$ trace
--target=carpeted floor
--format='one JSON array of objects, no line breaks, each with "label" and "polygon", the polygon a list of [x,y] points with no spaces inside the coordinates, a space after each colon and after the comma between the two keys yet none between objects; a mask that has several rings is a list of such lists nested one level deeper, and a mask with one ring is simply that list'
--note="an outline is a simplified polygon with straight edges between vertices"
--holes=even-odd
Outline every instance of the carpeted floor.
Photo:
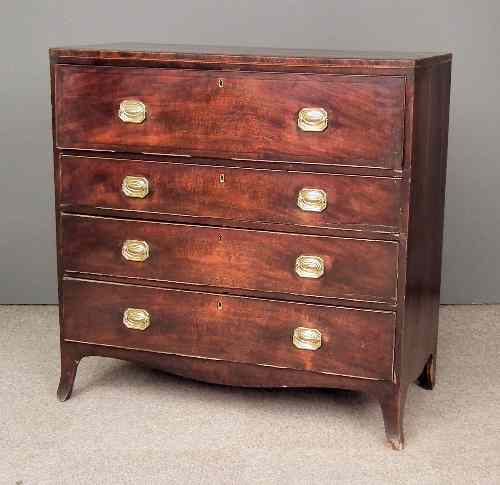
[{"label": "carpeted floor", "polygon": [[392,484],[500,484],[500,306],[447,306],[441,308],[438,384],[432,393],[412,385],[408,396],[405,420],[407,447],[400,453],[385,447],[381,414],[377,403],[360,394],[344,391],[318,390],[268,390],[236,389],[193,382],[128,363],[100,358],[85,358],[80,365],[72,399],[60,404],[55,397],[59,371],[57,308],[52,306],[0,306],[0,484],[69,484],[239,484]]}]

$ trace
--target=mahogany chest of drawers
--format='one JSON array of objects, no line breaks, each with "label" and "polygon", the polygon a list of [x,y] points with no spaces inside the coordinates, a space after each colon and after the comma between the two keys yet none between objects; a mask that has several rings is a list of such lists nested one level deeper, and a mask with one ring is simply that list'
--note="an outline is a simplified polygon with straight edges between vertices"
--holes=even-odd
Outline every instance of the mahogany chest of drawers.
[{"label": "mahogany chest of drawers", "polygon": [[139,362],[191,378],[227,385],[266,387],[339,387],[367,392],[380,402],[388,440],[395,449],[403,446],[402,416],[408,385],[414,381],[432,389],[435,376],[451,58],[449,54],[429,55],[125,45],[50,49],[51,63],[61,339],[61,378],[57,396],[63,401],[70,396],[79,360],[85,356],[105,356]]}]

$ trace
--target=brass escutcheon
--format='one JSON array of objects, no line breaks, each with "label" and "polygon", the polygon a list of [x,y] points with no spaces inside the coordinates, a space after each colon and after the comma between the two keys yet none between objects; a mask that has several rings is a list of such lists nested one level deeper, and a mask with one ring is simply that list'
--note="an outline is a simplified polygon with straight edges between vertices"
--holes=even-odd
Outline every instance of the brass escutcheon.
[{"label": "brass escutcheon", "polygon": [[144,309],[132,308],[128,308],[124,311],[123,318],[123,323],[126,327],[131,329],[143,331],[149,327],[151,322],[150,314]]},{"label": "brass escutcheon", "polygon": [[328,204],[327,199],[327,195],[325,191],[321,189],[313,188],[302,188],[299,192],[297,199],[297,203],[298,207],[304,211],[315,212],[321,212],[325,210]]},{"label": "brass escutcheon", "polygon": [[296,260],[295,267],[295,271],[298,276],[304,278],[314,278],[312,279],[320,278],[324,273],[324,263],[323,259],[319,256],[305,255],[300,255]]},{"label": "brass escutcheon", "polygon": [[118,114],[120,120],[126,123],[133,123],[140,124],[145,120],[146,116],[146,105],[142,101],[133,99],[124,99],[120,104]]},{"label": "brass escutcheon", "polygon": [[294,330],[293,337],[293,344],[298,348],[304,350],[310,350],[314,351],[320,348],[322,344],[322,336],[320,331],[316,329],[304,327],[298,327]]},{"label": "brass escutcheon", "polygon": [[140,176],[126,176],[122,182],[122,193],[128,197],[135,198],[145,198],[149,193],[149,182],[147,178]]},{"label": "brass escutcheon", "polygon": [[327,128],[328,124],[328,114],[326,110],[322,108],[307,107],[303,108],[299,111],[297,123],[299,127],[302,131],[313,132],[322,132]]},{"label": "brass escutcheon", "polygon": [[122,246],[122,255],[125,259],[129,261],[142,262],[148,259],[150,255],[150,249],[148,244],[146,241],[138,240],[126,240]]}]

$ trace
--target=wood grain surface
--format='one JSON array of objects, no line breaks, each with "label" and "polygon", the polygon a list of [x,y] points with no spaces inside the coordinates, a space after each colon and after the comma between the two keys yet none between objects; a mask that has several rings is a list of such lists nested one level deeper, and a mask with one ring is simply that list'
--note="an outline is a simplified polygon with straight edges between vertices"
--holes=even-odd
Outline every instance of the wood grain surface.
[{"label": "wood grain surface", "polygon": [[[188,225],[125,220],[87,216],[64,215],[62,224],[63,238],[63,262],[65,271],[158,280],[214,286],[228,289],[237,288],[275,293],[288,293],[326,298],[364,299],[377,301],[394,302],[396,298],[397,264],[398,244],[394,242],[338,238]],[[319,255],[325,262],[325,274],[319,279],[301,278],[295,274],[295,261],[301,255]],[[122,243],[127,239],[146,241],[150,248],[150,257],[144,262],[126,261],[121,254]]]},{"label": "wood grain surface", "polygon": [[[338,76],[255,74],[218,71],[177,71],[161,69],[66,66],[56,67],[56,141],[59,148],[77,148],[172,154],[180,154],[278,160],[297,160],[322,163],[395,168],[401,167],[404,96],[404,78],[395,76]],[[302,132],[297,125],[298,112],[305,107],[322,107],[329,113],[329,126],[324,132]],[[120,103],[125,99],[138,99],[147,105],[147,119],[141,124],[123,123],[117,115]],[[223,80],[224,86],[219,88],[219,80]]]},{"label": "wood grain surface", "polygon": [[[395,318],[393,313],[388,312],[353,310],[342,308],[283,302],[195,292],[190,292],[66,279],[64,283],[64,339],[97,344],[238,362],[277,366],[378,379],[392,379],[392,352]],[[318,329],[322,335],[322,346],[316,351],[297,349],[292,342],[293,330],[299,326]],[[123,323],[123,313],[127,307],[147,309],[151,318],[151,325],[144,331],[127,328]]]},{"label": "wood grain surface", "polygon": [[[194,223],[199,217],[232,221],[233,225],[244,225],[246,221],[285,224],[301,227],[302,231],[308,228],[332,228],[397,232],[399,220],[400,182],[399,178],[320,174],[274,170],[259,170],[246,168],[218,166],[206,166],[189,163],[177,163],[76,156],[63,156],[61,160],[61,208],[74,211],[86,207],[117,210],[127,214],[134,210],[146,217],[157,214],[191,217]],[[298,193],[304,188],[315,188],[324,190],[328,200],[327,208],[322,212],[307,212],[297,206]],[[123,179],[128,175],[144,177],[149,181],[150,193],[144,198],[131,198],[124,195],[121,189]]]}]

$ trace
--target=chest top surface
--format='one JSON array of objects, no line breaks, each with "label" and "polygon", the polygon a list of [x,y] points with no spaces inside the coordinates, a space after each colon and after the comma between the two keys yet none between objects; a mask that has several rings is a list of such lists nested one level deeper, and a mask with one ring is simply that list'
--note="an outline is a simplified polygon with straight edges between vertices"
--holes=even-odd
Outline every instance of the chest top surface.
[{"label": "chest top surface", "polygon": [[312,66],[317,65],[323,65],[332,67],[359,66],[369,66],[375,68],[411,68],[427,66],[437,63],[448,62],[452,59],[450,53],[411,52],[361,51],[354,51],[319,49],[300,49],[201,45],[126,43],[116,43],[114,44],[103,44],[50,48],[50,54],[53,62],[85,62],[90,64],[92,60],[113,62],[127,61],[172,62],[215,63],[222,62],[229,63],[292,65]]}]

